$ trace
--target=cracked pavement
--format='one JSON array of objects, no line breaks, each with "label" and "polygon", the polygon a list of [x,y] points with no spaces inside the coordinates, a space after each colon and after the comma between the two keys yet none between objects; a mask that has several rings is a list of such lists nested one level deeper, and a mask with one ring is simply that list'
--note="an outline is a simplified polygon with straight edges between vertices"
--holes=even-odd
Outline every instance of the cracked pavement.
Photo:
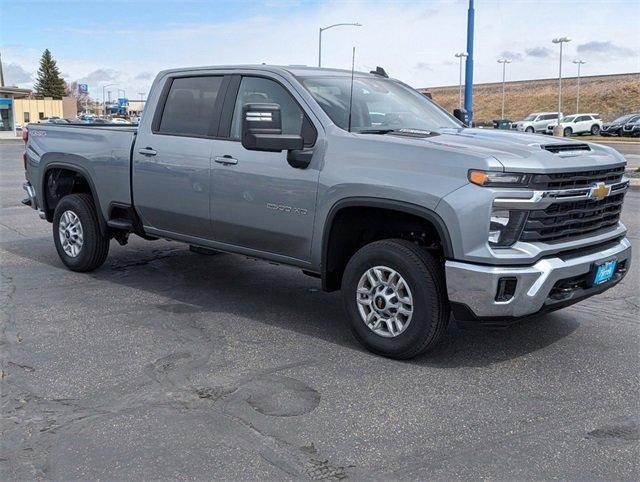
[{"label": "cracked pavement", "polygon": [[[92,274],[68,272],[57,257],[48,224],[19,202],[22,197],[21,143],[0,143],[0,401],[1,411],[0,470],[3,480],[46,479],[402,479],[640,479],[639,381],[640,375],[639,263],[635,262],[625,280],[610,291],[569,308],[507,330],[461,330],[452,324],[443,343],[433,352],[406,363],[381,358],[362,350],[345,326],[340,294],[320,292],[318,282],[294,269],[227,254],[211,256],[190,252],[187,246],[167,241],[148,242],[135,237],[123,248],[113,241],[106,265]],[[640,242],[640,191],[630,191],[622,214],[637,254]]]}]

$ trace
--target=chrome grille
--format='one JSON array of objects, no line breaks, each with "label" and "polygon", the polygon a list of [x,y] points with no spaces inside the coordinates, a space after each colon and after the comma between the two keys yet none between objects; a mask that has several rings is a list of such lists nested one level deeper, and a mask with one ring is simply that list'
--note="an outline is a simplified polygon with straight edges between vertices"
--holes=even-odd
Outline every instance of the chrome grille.
[{"label": "chrome grille", "polygon": [[544,209],[530,211],[520,238],[524,241],[534,241],[551,242],[600,232],[615,228],[619,220],[625,193],[611,195],[601,200],[584,200],[569,202],[557,202]]},{"label": "chrome grille", "polygon": [[533,174],[528,187],[539,190],[555,189],[553,190],[564,189],[583,188],[588,187],[598,182],[603,182],[607,184],[613,184],[621,181],[624,174],[624,166],[615,168],[587,171],[562,173],[544,174]]}]

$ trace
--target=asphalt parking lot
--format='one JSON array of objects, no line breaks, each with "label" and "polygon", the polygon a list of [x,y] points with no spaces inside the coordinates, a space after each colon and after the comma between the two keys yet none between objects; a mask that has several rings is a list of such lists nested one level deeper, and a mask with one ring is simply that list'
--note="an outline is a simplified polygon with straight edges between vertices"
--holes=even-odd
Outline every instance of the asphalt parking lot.
[{"label": "asphalt parking lot", "polygon": [[[487,331],[461,330],[451,325],[443,344],[430,354],[408,362],[388,360],[363,351],[346,328],[339,293],[321,293],[318,281],[293,269],[232,255],[200,256],[179,243],[135,239],[124,248],[112,241],[110,256],[102,268],[91,274],[73,273],[62,267],[51,239],[51,226],[18,202],[22,197],[21,143],[0,143],[0,338],[2,429],[0,462],[4,479],[338,479],[343,477],[373,479],[640,479],[640,327],[639,262],[635,262],[624,282],[604,294],[508,330]],[[636,254],[640,247],[640,190],[629,191],[623,215]]]}]

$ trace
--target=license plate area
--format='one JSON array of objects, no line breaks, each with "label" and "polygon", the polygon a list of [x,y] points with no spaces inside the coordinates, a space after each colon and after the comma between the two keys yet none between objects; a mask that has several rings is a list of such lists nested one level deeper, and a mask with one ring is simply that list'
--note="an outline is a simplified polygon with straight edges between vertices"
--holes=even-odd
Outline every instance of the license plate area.
[{"label": "license plate area", "polygon": [[615,274],[618,262],[617,257],[603,262],[595,263],[594,262],[593,271],[592,285],[599,285],[607,282],[612,280]]}]

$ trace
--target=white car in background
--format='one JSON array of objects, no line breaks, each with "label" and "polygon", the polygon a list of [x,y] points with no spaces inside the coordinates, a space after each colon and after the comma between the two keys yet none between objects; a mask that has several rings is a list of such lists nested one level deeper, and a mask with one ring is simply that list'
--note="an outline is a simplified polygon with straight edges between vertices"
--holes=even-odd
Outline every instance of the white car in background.
[{"label": "white car in background", "polygon": [[111,119],[111,123],[116,124],[131,124],[131,122],[123,118],[115,117]]},{"label": "white car in background", "polygon": [[[590,113],[588,114],[576,114],[564,117],[560,123],[560,125],[563,129],[563,134],[565,137],[569,137],[573,135],[580,135],[584,134],[599,135],[603,124],[599,114]],[[557,122],[553,122],[547,126],[547,133],[552,134],[554,129],[557,125]]]},{"label": "white car in background", "polygon": [[[558,117],[557,112],[540,112],[538,113],[533,113],[518,121],[511,124],[511,129],[529,133],[540,132],[546,132],[547,125],[552,121],[557,121]],[[562,114],[560,114],[561,118]]]}]

